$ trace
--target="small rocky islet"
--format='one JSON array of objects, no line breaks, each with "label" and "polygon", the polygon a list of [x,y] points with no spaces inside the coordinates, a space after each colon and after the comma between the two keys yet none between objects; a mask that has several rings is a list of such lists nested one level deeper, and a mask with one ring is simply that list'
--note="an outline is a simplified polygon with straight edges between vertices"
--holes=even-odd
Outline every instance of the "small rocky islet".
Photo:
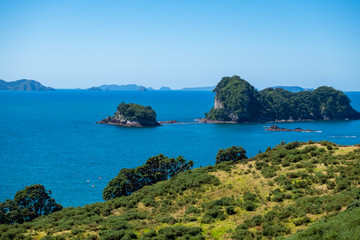
[{"label": "small rocky islet", "polygon": [[276,125],[273,125],[265,129],[267,131],[272,131],[289,132],[318,132],[313,130],[307,129],[303,129],[299,127],[298,127],[294,129],[283,128],[282,126],[282,128]]},{"label": "small rocky islet", "polygon": [[117,106],[117,110],[113,116],[109,116],[102,120],[95,123],[102,124],[106,124],[122,126],[127,127],[153,127],[160,126],[160,123],[156,119],[156,112],[149,106],[145,106],[137,104],[131,103],[127,103],[123,102]]}]

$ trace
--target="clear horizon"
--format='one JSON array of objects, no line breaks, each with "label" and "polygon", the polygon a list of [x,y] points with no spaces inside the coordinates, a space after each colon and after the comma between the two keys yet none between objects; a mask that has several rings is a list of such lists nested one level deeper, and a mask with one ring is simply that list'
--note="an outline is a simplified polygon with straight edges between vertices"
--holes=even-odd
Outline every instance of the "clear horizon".
[{"label": "clear horizon", "polygon": [[164,86],[174,89],[189,87],[204,87],[216,85],[224,76],[238,75],[259,89],[277,85],[313,88],[325,85],[344,91],[360,91],[360,70],[358,66],[360,61],[360,1],[286,1],[282,0],[266,1],[170,1],[89,1],[1,0],[0,5],[0,31],[3,35],[0,39],[0,80],[13,81],[20,79],[32,79],[40,82],[46,86],[62,89],[85,88],[107,84],[115,84],[119,85],[136,84],[157,89]]}]

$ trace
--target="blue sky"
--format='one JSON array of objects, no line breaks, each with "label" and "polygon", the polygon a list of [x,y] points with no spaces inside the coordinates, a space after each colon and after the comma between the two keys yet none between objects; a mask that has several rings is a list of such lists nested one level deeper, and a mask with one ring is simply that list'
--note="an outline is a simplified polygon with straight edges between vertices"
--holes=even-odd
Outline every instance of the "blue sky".
[{"label": "blue sky", "polygon": [[330,86],[343,90],[360,90],[360,1],[303,0],[281,1],[191,1],[181,0],[166,1],[56,0],[0,0],[0,79],[11,81],[23,78],[38,80],[45,85],[57,88],[86,88],[103,84],[137,84],[156,88],[167,86],[175,89],[184,87],[213,86],[224,76],[239,75],[259,89],[277,85],[296,85],[305,87]]}]

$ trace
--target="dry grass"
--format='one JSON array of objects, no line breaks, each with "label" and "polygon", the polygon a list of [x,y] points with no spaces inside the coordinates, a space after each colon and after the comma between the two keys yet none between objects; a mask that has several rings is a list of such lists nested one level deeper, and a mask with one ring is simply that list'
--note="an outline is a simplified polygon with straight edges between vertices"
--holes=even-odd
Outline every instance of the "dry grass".
[{"label": "dry grass", "polygon": [[349,153],[354,151],[355,150],[360,149],[360,147],[358,146],[345,146],[343,147],[339,147],[339,149],[335,150],[336,151],[332,154],[335,156],[341,155],[345,155]]}]

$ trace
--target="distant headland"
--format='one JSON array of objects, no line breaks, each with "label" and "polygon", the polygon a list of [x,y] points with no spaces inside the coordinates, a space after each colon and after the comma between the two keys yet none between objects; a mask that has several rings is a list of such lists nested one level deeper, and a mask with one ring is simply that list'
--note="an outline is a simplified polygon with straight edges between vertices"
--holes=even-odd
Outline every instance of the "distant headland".
[{"label": "distant headland", "polygon": [[115,113],[112,117],[110,116],[96,123],[103,124],[108,124],[121,126],[128,127],[153,127],[160,126],[156,119],[156,112],[149,106],[143,106],[138,104],[130,103],[129,104],[123,102],[123,103],[119,104]]},{"label": "distant headland", "polygon": [[[87,89],[89,91],[138,91],[143,92],[150,91],[154,91],[155,89],[151,87],[147,87],[149,88],[140,85],[134,84],[119,85],[115,84],[112,84],[108,85],[103,85],[96,87],[95,86]],[[169,87],[162,87],[158,90],[165,91],[169,91],[172,89]]]},{"label": "distant headland", "polygon": [[110,85],[106,85],[94,86],[86,89],[89,91],[144,91],[158,91],[156,90],[165,91],[170,91],[174,90],[183,91],[212,91],[215,87],[216,86],[196,87],[187,87],[180,89],[172,89],[169,87],[164,86],[159,88],[160,89],[155,89],[152,87],[145,87],[140,85],[134,84],[126,84],[122,85],[112,84],[108,84]]},{"label": "distant headland", "polygon": [[267,88],[259,92],[253,86],[243,79],[236,75],[232,77],[223,77],[212,92],[216,93],[214,106],[201,121],[207,123],[232,123],[255,122],[288,121],[313,120],[333,120],[360,119],[360,113],[353,109],[350,104],[350,99],[342,92],[331,87],[323,86],[311,91],[304,91],[290,92],[280,87],[275,89],[273,88]]},{"label": "distant headland", "polygon": [[0,79],[0,90],[17,91],[54,91],[55,89],[50,87],[46,87],[41,84],[41,83],[34,80],[23,79],[15,81],[7,82],[3,80]]}]

